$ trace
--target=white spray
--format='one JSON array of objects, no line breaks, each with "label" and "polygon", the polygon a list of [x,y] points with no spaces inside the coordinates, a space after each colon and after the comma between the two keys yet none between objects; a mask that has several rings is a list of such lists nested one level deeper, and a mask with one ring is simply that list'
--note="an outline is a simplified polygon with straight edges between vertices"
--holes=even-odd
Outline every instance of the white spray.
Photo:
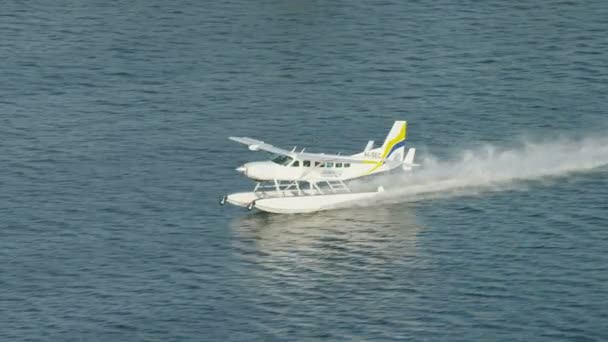
[{"label": "white spray", "polygon": [[[484,191],[496,191],[521,186],[522,180],[536,180],[567,175],[571,173],[589,171],[608,164],[608,136],[579,139],[561,139],[549,141],[523,142],[518,148],[506,149],[488,145],[476,150],[466,150],[457,158],[447,161],[442,161],[433,156],[424,156],[416,161],[424,166],[410,174],[396,174],[381,176],[373,180],[356,182],[354,188],[362,189],[382,185],[386,190],[377,200],[384,202],[394,202],[415,201],[423,199],[439,197],[449,197],[459,195],[469,195]],[[364,206],[370,203],[359,203]]]}]

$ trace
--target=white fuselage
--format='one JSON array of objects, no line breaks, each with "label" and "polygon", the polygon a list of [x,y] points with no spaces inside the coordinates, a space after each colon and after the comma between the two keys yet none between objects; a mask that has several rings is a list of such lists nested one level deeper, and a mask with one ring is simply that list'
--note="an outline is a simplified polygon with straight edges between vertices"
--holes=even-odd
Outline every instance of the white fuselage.
[{"label": "white fuselage", "polygon": [[396,164],[391,167],[386,163],[381,162],[374,152],[364,152],[351,156],[370,158],[364,163],[349,163],[323,162],[311,160],[307,160],[299,157],[298,153],[294,152],[288,157],[280,157],[276,158],[272,161],[267,161],[249,162],[236,169],[241,172],[247,177],[257,181],[303,181],[314,182],[331,179],[343,181],[361,177],[372,173],[385,172],[401,164]]}]

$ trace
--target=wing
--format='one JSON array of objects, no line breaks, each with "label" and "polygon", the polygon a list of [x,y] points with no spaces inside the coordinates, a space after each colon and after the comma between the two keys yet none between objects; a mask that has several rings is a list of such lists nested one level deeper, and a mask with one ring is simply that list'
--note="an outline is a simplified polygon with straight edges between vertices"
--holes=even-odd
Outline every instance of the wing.
[{"label": "wing", "polygon": [[257,151],[261,150],[280,155],[284,155],[308,160],[328,162],[349,163],[354,163],[375,164],[384,161],[384,159],[372,159],[348,156],[317,153],[307,153],[290,151],[276,147],[263,141],[246,137],[229,137],[230,140],[243,144],[248,145],[249,149],[253,151]]},{"label": "wing", "polygon": [[328,162],[349,163],[355,163],[374,164],[378,162],[383,161],[383,159],[373,159],[339,155],[310,153],[298,153],[297,155],[299,159],[308,159],[318,161]]},{"label": "wing", "polygon": [[275,147],[275,146],[265,143],[262,141],[246,137],[229,137],[230,140],[243,144],[248,145],[249,149],[253,151],[257,151],[260,150],[281,155],[290,155],[291,151]]}]

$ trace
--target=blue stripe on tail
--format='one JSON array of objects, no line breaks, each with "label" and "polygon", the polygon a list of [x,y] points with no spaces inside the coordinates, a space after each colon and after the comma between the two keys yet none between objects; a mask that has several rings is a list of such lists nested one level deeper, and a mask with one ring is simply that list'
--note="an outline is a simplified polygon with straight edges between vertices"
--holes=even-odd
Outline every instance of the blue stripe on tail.
[{"label": "blue stripe on tail", "polygon": [[398,148],[406,146],[405,145],[405,140],[403,140],[393,146],[389,152],[385,159],[389,159],[389,158],[393,152],[397,150]]}]

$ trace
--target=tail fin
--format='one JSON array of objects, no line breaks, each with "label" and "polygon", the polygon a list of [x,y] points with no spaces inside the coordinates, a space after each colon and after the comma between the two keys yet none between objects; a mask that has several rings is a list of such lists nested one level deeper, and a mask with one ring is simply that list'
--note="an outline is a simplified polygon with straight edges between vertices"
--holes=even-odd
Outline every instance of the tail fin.
[{"label": "tail fin", "polygon": [[395,121],[382,146],[368,151],[364,151],[364,153],[371,152],[381,160],[371,162],[375,165],[365,174],[367,175],[379,172],[386,172],[402,165],[404,156],[407,125],[406,121]]},{"label": "tail fin", "polygon": [[395,121],[381,148],[383,152],[383,158],[393,161],[397,160],[401,162],[404,158],[404,154],[407,125],[407,121]]}]

